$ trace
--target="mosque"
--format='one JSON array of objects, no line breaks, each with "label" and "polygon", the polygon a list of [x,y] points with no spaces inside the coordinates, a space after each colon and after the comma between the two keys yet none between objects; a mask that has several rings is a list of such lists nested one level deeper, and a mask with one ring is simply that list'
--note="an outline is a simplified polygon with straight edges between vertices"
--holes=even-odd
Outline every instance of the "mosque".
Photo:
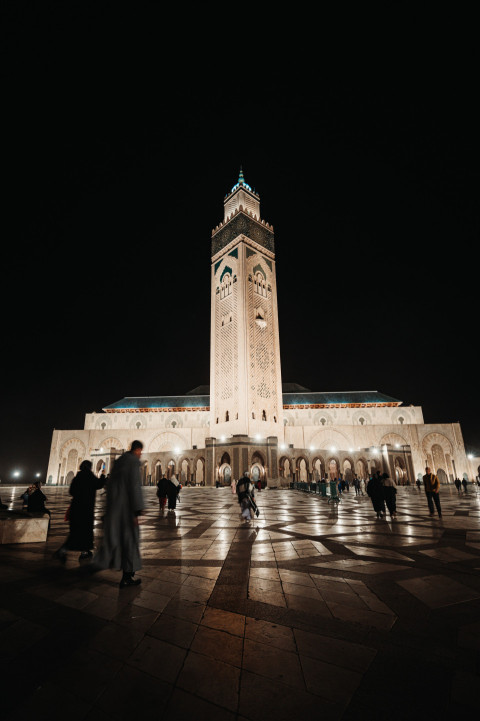
[{"label": "mosque", "polygon": [[57,485],[69,484],[85,458],[91,460],[96,473],[109,473],[114,460],[136,439],[143,441],[142,474],[144,485],[154,485],[160,476],[176,474],[183,484],[226,485],[249,469],[253,478],[270,487],[287,486],[292,480],[309,481],[324,477],[365,478],[374,469],[386,470],[398,484],[411,484],[424,474],[427,465],[435,471],[442,483],[452,482],[455,477],[473,479],[459,423],[425,424],[421,407],[404,403],[379,391],[314,392],[297,384],[283,384],[281,374],[274,234],[273,226],[260,217],[260,196],[246,183],[241,170],[238,181],[224,199],[224,218],[211,232],[211,325],[210,386],[200,386],[181,396],[126,397],[107,406],[99,413],[87,413],[83,430],[53,430],[46,483]]}]

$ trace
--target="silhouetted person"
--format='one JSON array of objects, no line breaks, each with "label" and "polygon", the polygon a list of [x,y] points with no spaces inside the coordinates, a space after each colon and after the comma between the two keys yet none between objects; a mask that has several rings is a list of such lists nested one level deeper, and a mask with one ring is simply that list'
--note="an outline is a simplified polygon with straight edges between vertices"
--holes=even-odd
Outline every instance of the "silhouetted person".
[{"label": "silhouetted person", "polygon": [[360,482],[356,473],[355,476],[353,480],[353,484],[355,491],[355,495],[359,495],[360,493]]},{"label": "silhouetted person", "polygon": [[439,493],[440,484],[437,476],[431,472],[430,468],[426,466],[426,473],[423,477],[423,481],[429,509],[430,515],[431,516],[435,515],[434,506],[434,502],[439,516],[442,517]]},{"label": "silhouetted person", "polygon": [[51,519],[51,511],[45,507],[45,502],[48,500],[41,490],[42,484],[40,481],[33,483],[32,492],[29,491],[28,500],[28,504],[27,508],[29,513],[45,513],[49,515],[49,519]]},{"label": "silhouetted person", "polygon": [[163,473],[157,484],[157,495],[159,502],[160,510],[164,510],[166,503],[167,499],[167,495],[169,483],[168,479],[167,479]]},{"label": "silhouetted person", "polygon": [[382,476],[384,495],[386,505],[392,520],[396,517],[396,501],[397,487],[394,481],[389,476],[386,472]]},{"label": "silhouetted person", "polygon": [[454,483],[457,489],[457,492],[460,493],[461,483],[460,479],[457,476],[454,481]]},{"label": "silhouetted person", "polygon": [[385,514],[385,508],[384,487],[379,471],[369,480],[367,487],[367,493],[371,499],[374,510],[377,515],[377,519],[382,518]]},{"label": "silhouetted person", "polygon": [[175,510],[178,496],[180,492],[180,485],[174,474],[168,481],[167,491],[168,505],[168,510]]},{"label": "silhouetted person", "polygon": [[140,584],[142,579],[134,579],[135,572],[141,568],[141,560],[139,546],[139,525],[142,521],[141,517],[144,509],[144,504],[140,471],[140,458],[142,453],[143,445],[141,441],[136,440],[132,442],[130,450],[118,458],[114,463],[107,487],[107,493],[106,512],[104,518],[104,535],[101,547],[95,555],[93,561],[93,570],[112,568],[124,570],[120,584],[120,588]]},{"label": "silhouetted person", "polygon": [[94,516],[94,510],[97,490],[103,488],[105,480],[96,477],[92,470],[92,464],[90,460],[85,460],[81,463],[79,472],[72,481],[69,492],[72,497],[69,519],[70,532],[64,543],[54,554],[60,561],[65,562],[68,550],[82,551],[78,559],[81,560],[92,557]]},{"label": "silhouetted person", "polygon": [[467,479],[464,477],[463,477],[461,482],[465,493],[469,492],[468,491],[468,486]]},{"label": "silhouetted person", "polygon": [[240,478],[236,486],[237,497],[241,508],[241,514],[244,522],[249,523],[253,515],[253,511],[250,499],[254,497],[254,486],[249,477],[249,473],[245,471],[242,478]]}]

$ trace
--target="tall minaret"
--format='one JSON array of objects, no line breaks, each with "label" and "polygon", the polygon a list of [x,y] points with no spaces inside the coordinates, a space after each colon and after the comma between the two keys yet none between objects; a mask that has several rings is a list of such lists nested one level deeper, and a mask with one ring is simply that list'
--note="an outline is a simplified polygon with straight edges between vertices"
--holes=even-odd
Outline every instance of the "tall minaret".
[{"label": "tall minaret", "polygon": [[283,410],[273,226],[260,219],[260,197],[245,181],[241,169],[238,181],[224,200],[224,220],[212,232],[211,301],[211,313],[210,434],[218,439],[235,435],[244,435],[254,438],[276,437],[283,440]]}]

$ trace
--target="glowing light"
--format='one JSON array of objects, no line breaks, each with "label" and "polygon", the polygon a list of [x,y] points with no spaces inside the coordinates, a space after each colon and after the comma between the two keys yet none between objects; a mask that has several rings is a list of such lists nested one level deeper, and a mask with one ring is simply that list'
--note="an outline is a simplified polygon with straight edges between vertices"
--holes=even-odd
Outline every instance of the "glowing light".
[{"label": "glowing light", "polygon": [[280,448],[283,450],[287,447],[286,446],[285,444],[281,444]]},{"label": "glowing light", "polygon": [[337,450],[335,446],[332,446],[330,450],[332,451],[330,452],[336,452],[336,450]]},{"label": "glowing light", "polygon": [[226,439],[225,436],[222,436],[221,439],[222,442],[225,442]]},{"label": "glowing light", "polygon": [[175,454],[177,454],[177,456],[180,452],[180,448],[176,447],[174,450]]},{"label": "glowing light", "polygon": [[260,434],[256,434],[255,438],[258,440],[262,439],[261,438],[261,435]]},{"label": "glowing light", "polygon": [[20,475],[20,471],[16,470],[13,472],[13,476],[15,477],[19,477]]}]

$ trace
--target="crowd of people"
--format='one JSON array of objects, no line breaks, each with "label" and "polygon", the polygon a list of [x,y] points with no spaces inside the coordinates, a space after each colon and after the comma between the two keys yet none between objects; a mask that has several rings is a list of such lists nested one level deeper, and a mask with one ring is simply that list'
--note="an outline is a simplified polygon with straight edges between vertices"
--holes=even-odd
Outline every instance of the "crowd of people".
[{"label": "crowd of people", "polygon": [[[103,569],[112,568],[123,571],[119,587],[138,585],[142,581],[134,575],[141,567],[139,536],[139,526],[144,520],[145,510],[140,469],[140,459],[144,445],[139,441],[133,441],[130,450],[115,460],[110,476],[103,473],[98,478],[93,471],[91,461],[85,460],[81,463],[79,471],[72,481],[69,490],[71,502],[64,517],[69,523],[69,532],[63,543],[53,556],[65,564],[68,551],[80,551],[79,562],[89,558],[92,573]],[[386,518],[387,510],[392,521],[397,517],[396,503],[397,485],[388,473],[377,470],[369,476],[367,482],[355,474],[351,483],[357,496],[369,495],[377,519]],[[231,491],[238,502],[243,523],[248,525],[259,513],[255,498],[255,491],[262,489],[261,481],[253,482],[246,470],[238,481],[232,480]],[[168,513],[174,512],[180,500],[181,485],[174,474],[169,479],[163,474],[156,484],[160,512],[164,511],[168,503]],[[427,467],[422,480],[417,481],[418,489],[423,484],[430,516],[438,515],[441,519],[440,484],[438,477]],[[20,497],[27,513],[48,513],[50,526],[51,511],[44,505],[48,500],[42,490],[42,482],[36,481],[30,485]],[[94,555],[94,513],[97,491],[102,490],[107,496],[105,514],[102,518],[104,534],[100,545]],[[350,481],[342,477],[330,480],[339,495],[350,491]],[[468,493],[468,481],[456,478],[454,482],[458,492]],[[323,478],[320,482],[327,485],[327,479]]]}]

